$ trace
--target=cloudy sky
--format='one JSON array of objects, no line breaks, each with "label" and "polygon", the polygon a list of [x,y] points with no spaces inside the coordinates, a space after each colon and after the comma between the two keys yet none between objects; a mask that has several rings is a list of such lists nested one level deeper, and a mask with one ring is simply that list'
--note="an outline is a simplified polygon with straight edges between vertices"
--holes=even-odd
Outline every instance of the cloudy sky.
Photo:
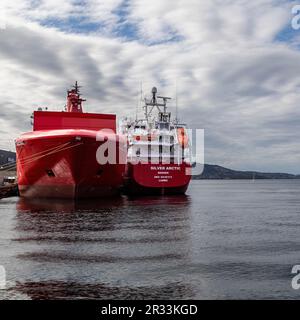
[{"label": "cloudy sky", "polygon": [[[155,85],[161,94],[174,97],[177,85],[180,118],[192,128],[205,128],[205,159],[207,163],[218,164],[233,168],[300,173],[300,31],[291,28],[292,8],[298,1],[266,0],[118,0],[0,0],[0,148],[14,149],[13,138],[30,129],[30,113],[39,106],[60,111],[65,103],[66,90],[76,79],[83,86],[82,92],[86,100],[85,111],[117,113],[119,117],[134,114],[138,103],[141,81],[145,93]],[[174,99],[170,106],[174,108]]]}]

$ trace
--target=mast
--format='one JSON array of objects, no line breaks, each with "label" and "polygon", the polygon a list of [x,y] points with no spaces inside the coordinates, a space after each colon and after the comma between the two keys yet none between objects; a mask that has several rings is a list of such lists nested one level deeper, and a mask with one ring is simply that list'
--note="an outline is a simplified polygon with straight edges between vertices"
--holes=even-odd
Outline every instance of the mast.
[{"label": "mast", "polygon": [[178,94],[177,79],[176,82],[176,103],[175,118],[175,123],[178,124]]},{"label": "mast", "polygon": [[[157,96],[157,88],[153,87],[151,93],[152,91],[152,98],[150,101],[145,98],[145,107],[144,105],[145,113],[145,117],[148,122],[154,107],[156,107],[159,113],[160,121],[164,121],[164,122],[168,121],[165,119],[169,118],[170,120],[170,113],[167,113],[167,100],[168,100],[172,99],[169,97],[161,96]],[[163,107],[163,112],[161,108],[161,107]],[[161,101],[157,100],[159,99],[163,101]],[[149,109],[147,108],[150,107]]]},{"label": "mast", "polygon": [[140,96],[138,100],[137,107],[136,105],[136,110],[135,121],[139,120],[138,119],[138,109],[140,105],[141,107],[141,104],[143,96],[143,84],[141,80],[140,85]]},{"label": "mast", "polygon": [[81,98],[81,95],[79,90],[80,88],[77,81],[76,81],[74,87],[73,85],[72,89],[67,91],[67,112],[71,112],[82,113],[83,111],[82,106],[82,102],[87,100]]}]

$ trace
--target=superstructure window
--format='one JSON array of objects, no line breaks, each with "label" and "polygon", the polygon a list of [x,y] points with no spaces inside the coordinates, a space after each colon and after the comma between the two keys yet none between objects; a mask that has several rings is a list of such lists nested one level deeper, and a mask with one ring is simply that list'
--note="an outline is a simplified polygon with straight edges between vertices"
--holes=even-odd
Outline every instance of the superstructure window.
[{"label": "superstructure window", "polygon": [[170,125],[168,124],[170,123],[161,123],[160,122],[159,127],[161,130],[165,129],[169,130]]}]

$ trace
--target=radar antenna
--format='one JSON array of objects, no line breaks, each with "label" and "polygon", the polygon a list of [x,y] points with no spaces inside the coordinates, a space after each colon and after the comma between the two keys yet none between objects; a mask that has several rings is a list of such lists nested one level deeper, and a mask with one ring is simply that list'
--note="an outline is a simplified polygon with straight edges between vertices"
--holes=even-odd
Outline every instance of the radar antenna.
[{"label": "radar antenna", "polygon": [[[157,88],[155,87],[153,87],[151,93],[152,91],[152,98],[150,101],[145,98],[145,107],[144,105],[145,113],[145,117],[148,122],[154,107],[156,107],[159,113],[159,114],[163,114],[166,115],[167,113],[167,101],[171,99],[170,97],[161,96],[157,96]],[[159,102],[158,103],[158,99],[163,100]],[[163,111],[162,111],[160,107],[163,107]],[[149,109],[147,108],[150,107]]]},{"label": "radar antenna", "polygon": [[74,86],[71,86],[74,88],[75,92],[75,93],[80,94],[80,90],[79,89],[83,86],[79,86],[78,83],[78,81],[76,81]]}]

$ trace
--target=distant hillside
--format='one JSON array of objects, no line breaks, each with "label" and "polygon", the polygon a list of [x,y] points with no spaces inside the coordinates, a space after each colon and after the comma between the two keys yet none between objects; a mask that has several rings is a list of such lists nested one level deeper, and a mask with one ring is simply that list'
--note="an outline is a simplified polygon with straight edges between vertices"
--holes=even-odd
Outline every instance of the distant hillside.
[{"label": "distant hillside", "polygon": [[252,178],[259,179],[300,179],[300,175],[296,175],[284,173],[265,173],[253,171],[239,171],[226,168],[216,165],[205,164],[204,167],[203,173],[200,175],[193,176],[193,179],[197,180],[200,179],[254,179]]}]

